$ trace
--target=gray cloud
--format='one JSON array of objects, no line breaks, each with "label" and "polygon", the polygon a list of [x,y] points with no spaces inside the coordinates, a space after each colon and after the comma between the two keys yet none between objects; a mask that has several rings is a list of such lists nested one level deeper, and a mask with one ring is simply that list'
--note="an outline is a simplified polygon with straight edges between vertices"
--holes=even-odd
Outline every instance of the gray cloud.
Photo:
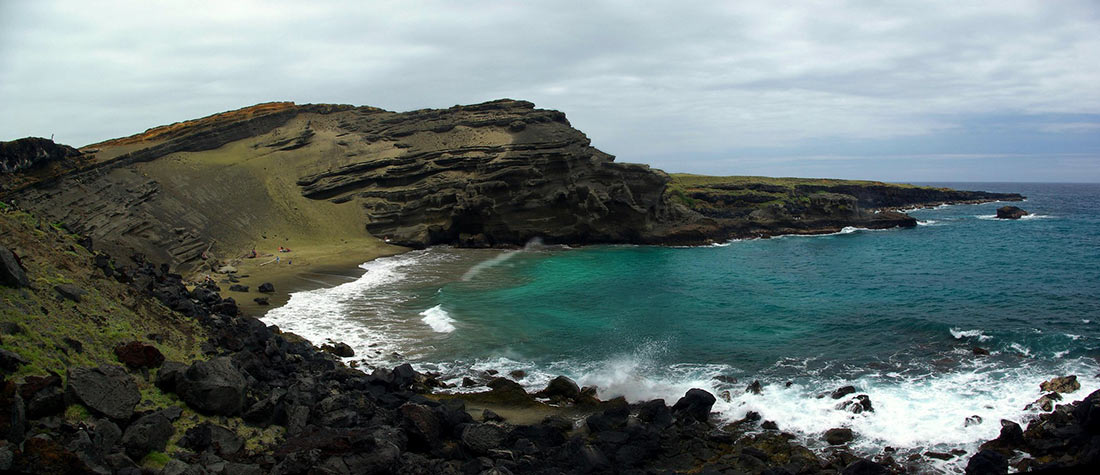
[{"label": "gray cloud", "polygon": [[[1007,132],[1013,135],[1096,134],[1089,125],[1100,121],[1100,9],[1094,1],[914,2],[797,2],[780,7],[774,2],[381,2],[90,2],[0,1],[0,139],[57,133],[57,140],[78,145],[137,132],[158,125],[271,100],[365,104],[400,111],[509,97],[533,100],[539,107],[560,109],[600,147],[624,160],[648,162],[665,169],[739,173],[738,156],[811,156],[860,154],[854,143],[899,144],[895,154],[909,156],[973,152],[950,149],[959,135],[987,129],[990,120],[1030,123]],[[1096,140],[1077,141],[1053,153],[1096,153],[1100,148]],[[1013,152],[991,136],[988,155]],[[775,170],[790,170],[790,163],[775,161]],[[914,145],[937,148],[912,151]]]}]

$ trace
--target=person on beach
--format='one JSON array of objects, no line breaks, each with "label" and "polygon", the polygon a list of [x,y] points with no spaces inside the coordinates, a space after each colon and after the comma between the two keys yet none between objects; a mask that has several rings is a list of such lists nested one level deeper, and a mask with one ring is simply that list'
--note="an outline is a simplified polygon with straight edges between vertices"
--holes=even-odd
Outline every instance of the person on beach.
[{"label": "person on beach", "polygon": [[251,259],[251,258],[255,258],[257,257],[257,253],[255,249],[253,248],[250,252],[247,257]]}]

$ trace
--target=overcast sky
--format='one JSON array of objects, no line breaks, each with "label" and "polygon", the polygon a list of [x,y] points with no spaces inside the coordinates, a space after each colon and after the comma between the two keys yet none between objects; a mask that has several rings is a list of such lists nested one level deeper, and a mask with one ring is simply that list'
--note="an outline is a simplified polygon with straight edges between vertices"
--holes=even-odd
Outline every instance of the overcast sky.
[{"label": "overcast sky", "polygon": [[666,170],[704,173],[861,178],[901,181],[1100,181],[1100,3],[1095,0],[850,2],[843,1],[633,2],[397,1],[393,2],[101,1],[0,0],[0,140],[55,134],[56,141],[78,146],[142,131],[147,128],[263,102],[280,100],[370,105],[398,111],[472,103],[507,97],[562,111],[603,150],[623,161],[647,163]]}]

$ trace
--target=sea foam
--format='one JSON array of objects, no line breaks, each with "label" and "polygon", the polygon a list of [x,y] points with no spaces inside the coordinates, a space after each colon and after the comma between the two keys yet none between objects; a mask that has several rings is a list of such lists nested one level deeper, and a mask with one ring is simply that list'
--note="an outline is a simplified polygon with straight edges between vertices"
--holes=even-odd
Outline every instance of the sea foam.
[{"label": "sea foam", "polygon": [[368,324],[356,316],[370,306],[372,296],[394,301],[400,298],[385,294],[380,291],[407,277],[410,271],[436,256],[428,251],[415,251],[397,256],[379,258],[361,265],[366,273],[353,281],[330,287],[290,293],[288,302],[283,306],[269,310],[261,319],[264,323],[276,325],[282,330],[294,333],[316,344],[335,338],[351,346],[356,354],[355,359],[364,360],[370,364],[386,362],[395,351],[408,347],[408,337],[396,328],[400,321],[391,315],[375,315]]},{"label": "sea foam", "polygon": [[424,317],[422,321],[433,329],[433,331],[440,333],[449,333],[455,331],[455,321],[442,307],[442,305],[437,305],[420,313]]},{"label": "sea foam", "polygon": [[976,329],[972,330],[962,330],[958,328],[952,328],[949,330],[954,339],[977,338],[979,342],[989,341],[992,337],[984,334],[981,330]]},{"label": "sea foam", "polygon": [[[1085,359],[1061,360],[1056,368],[1020,366],[1007,367],[985,360],[968,361],[952,371],[938,372],[930,366],[920,372],[883,371],[851,379],[815,376],[815,370],[791,381],[761,375],[762,394],[747,393],[745,387],[758,376],[748,376],[742,381],[715,378],[722,375],[739,374],[737,369],[723,364],[678,364],[660,367],[662,344],[653,343],[630,353],[594,362],[556,362],[542,365],[505,357],[442,366],[438,363],[417,366],[421,370],[441,371],[458,383],[462,374],[476,374],[492,369],[504,374],[520,369],[526,374],[517,381],[531,392],[543,389],[554,376],[566,375],[582,386],[598,387],[598,396],[605,400],[623,395],[630,403],[662,398],[671,406],[692,387],[706,390],[718,397],[713,409],[719,421],[732,422],[743,418],[751,411],[779,424],[780,429],[797,435],[799,442],[818,450],[827,449],[821,440],[823,432],[836,427],[849,427],[859,435],[850,448],[863,456],[874,456],[890,445],[904,456],[931,451],[963,450],[973,454],[982,442],[996,438],[1000,429],[999,419],[1009,419],[1024,425],[1038,414],[1025,406],[1041,396],[1038,385],[1051,374],[1079,374],[1084,387],[1100,387],[1096,364]],[[870,397],[875,411],[856,414],[836,408],[843,401],[821,396],[849,383]],[[968,457],[960,457],[947,461],[927,460],[940,472],[962,472]],[[966,425],[967,417],[978,415],[983,423]],[[481,391],[484,387],[453,389],[457,392]]]}]

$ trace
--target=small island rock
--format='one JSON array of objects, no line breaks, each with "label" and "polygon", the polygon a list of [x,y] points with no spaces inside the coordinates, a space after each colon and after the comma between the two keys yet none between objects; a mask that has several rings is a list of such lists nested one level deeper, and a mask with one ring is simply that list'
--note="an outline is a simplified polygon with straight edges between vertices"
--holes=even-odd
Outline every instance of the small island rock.
[{"label": "small island rock", "polygon": [[996,218],[1001,219],[1019,219],[1029,214],[1028,212],[1020,208],[1013,206],[1003,206],[1005,207],[998,208],[996,214]]}]

